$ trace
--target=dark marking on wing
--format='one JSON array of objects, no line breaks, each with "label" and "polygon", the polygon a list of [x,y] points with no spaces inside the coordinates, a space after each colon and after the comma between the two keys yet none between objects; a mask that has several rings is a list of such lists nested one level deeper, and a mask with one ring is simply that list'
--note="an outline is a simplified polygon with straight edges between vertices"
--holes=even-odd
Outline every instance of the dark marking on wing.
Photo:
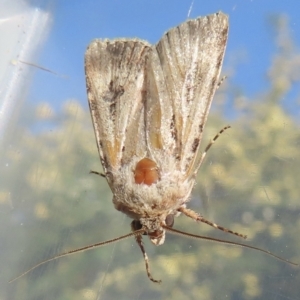
[{"label": "dark marking on wing", "polygon": [[200,142],[200,139],[199,138],[195,138],[192,145],[192,151],[194,154],[197,150]]},{"label": "dark marking on wing", "polygon": [[176,142],[177,138],[177,130],[175,126],[175,115],[173,114],[170,125],[170,128],[172,137]]}]

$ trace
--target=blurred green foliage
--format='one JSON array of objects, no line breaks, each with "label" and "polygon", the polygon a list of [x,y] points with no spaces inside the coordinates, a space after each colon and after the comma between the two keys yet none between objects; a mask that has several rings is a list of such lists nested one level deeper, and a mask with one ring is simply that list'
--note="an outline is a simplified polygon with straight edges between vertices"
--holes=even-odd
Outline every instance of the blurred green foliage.
[{"label": "blurred green foliage", "polygon": [[[202,148],[215,133],[229,122],[232,128],[222,135],[210,151],[200,171],[189,207],[200,212],[208,219],[221,225],[248,235],[249,241],[245,242],[271,251],[283,257],[300,262],[300,240],[297,235],[300,230],[299,172],[300,168],[299,144],[300,140],[299,122],[293,114],[287,112],[282,101],[290,92],[300,75],[300,55],[290,38],[284,19],[278,19],[277,50],[267,75],[268,88],[250,100],[227,81],[221,88],[215,98],[213,110],[209,117]],[[90,170],[101,170],[89,113],[77,101],[66,101],[62,112],[56,114],[46,102],[31,110],[31,120],[27,119],[14,131],[18,137],[17,142],[9,147],[4,155],[11,168],[1,172],[0,203],[3,212],[8,205],[13,205],[11,213],[6,215],[10,233],[1,229],[1,255],[9,269],[1,273],[2,287],[10,279],[38,262],[62,252],[122,235],[130,231],[129,221],[113,208],[111,192],[104,178],[88,174]],[[300,294],[300,278],[299,269],[257,252],[245,249],[168,235],[165,244],[156,248],[144,237],[153,276],[164,281],[160,286],[148,281],[142,256],[133,238],[95,250],[61,259],[40,267],[0,292],[0,299],[97,299],[136,299],[298,299]],[[175,228],[186,231],[236,241],[240,240],[203,224],[198,224],[182,216],[176,220]],[[229,95],[234,99],[233,108],[238,118],[229,120],[223,113]],[[38,132],[33,130],[46,122],[49,126]]]}]

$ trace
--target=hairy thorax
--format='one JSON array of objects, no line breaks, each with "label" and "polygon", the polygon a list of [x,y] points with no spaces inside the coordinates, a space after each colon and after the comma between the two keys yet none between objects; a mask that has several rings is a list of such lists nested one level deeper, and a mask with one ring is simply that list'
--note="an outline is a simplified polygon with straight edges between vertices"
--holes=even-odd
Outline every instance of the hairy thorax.
[{"label": "hairy thorax", "polygon": [[178,208],[188,201],[188,197],[194,184],[194,180],[188,180],[184,178],[184,174],[177,170],[173,166],[173,172],[165,172],[170,169],[168,165],[172,163],[166,159],[163,166],[162,162],[155,162],[154,160],[147,158],[140,159],[136,158],[130,164],[121,166],[123,167],[118,172],[118,176],[114,176],[114,195],[113,202],[116,209],[126,214],[133,219],[140,220],[146,219],[148,220],[165,219],[168,214],[176,214]]}]

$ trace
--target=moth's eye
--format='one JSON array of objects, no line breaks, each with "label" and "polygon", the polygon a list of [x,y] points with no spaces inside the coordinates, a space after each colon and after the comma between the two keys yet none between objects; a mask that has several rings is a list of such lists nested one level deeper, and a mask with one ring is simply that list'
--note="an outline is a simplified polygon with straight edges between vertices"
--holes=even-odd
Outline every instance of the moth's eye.
[{"label": "moth's eye", "polygon": [[135,169],[134,175],[135,183],[140,184],[144,184],[149,185],[149,186],[158,181],[159,177],[157,166],[155,162],[148,158],[144,158],[138,162]]},{"label": "moth's eye", "polygon": [[131,224],[132,229],[133,231],[140,230],[142,227],[142,225],[139,220],[133,220]]},{"label": "moth's eye", "polygon": [[173,214],[169,214],[169,216],[168,214],[165,220],[166,225],[169,227],[173,227],[174,223],[174,216]]},{"label": "moth's eye", "polygon": [[[142,225],[139,220],[133,220],[131,223],[131,225],[132,231],[136,231],[142,229]],[[146,231],[144,234],[143,232],[143,235],[147,235]]]}]

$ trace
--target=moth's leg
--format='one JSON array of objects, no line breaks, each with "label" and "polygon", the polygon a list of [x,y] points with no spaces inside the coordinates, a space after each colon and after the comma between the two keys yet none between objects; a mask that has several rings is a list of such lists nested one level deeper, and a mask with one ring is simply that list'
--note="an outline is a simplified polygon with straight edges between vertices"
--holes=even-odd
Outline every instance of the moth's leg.
[{"label": "moth's leg", "polygon": [[197,163],[197,168],[196,166],[194,173],[194,175],[195,177],[206,155],[208,151],[215,142],[224,131],[232,127],[228,125],[227,125],[218,132],[215,136],[209,143],[206,147],[204,151],[201,156],[200,160]]},{"label": "moth's leg", "polygon": [[[149,279],[153,282],[157,283],[161,283],[161,280],[155,280],[152,276],[150,270],[149,264],[149,260],[143,244],[142,237],[142,235],[140,234],[136,234],[135,237],[136,241],[140,248],[144,258],[146,269],[147,275]],[[136,225],[134,220],[131,224],[132,231],[135,231]]]},{"label": "moth's leg", "polygon": [[223,76],[218,83],[216,89],[219,89],[222,84],[227,77],[228,76]]},{"label": "moth's leg", "polygon": [[237,232],[235,232],[229,229],[225,228],[207,220],[194,211],[190,209],[188,209],[184,207],[180,207],[178,210],[178,211],[195,220],[198,221],[205,223],[213,227],[228,233],[241,237],[245,239],[247,238],[247,235],[244,235]]},{"label": "moth's leg", "polygon": [[142,235],[136,235],[135,237],[136,241],[140,248],[142,252],[144,258],[146,269],[147,275],[149,279],[153,282],[157,283],[161,283],[161,280],[155,280],[152,276],[150,270],[149,264],[149,260],[143,244],[142,239]]},{"label": "moth's leg", "polygon": [[209,143],[206,147],[203,153],[202,154],[201,160],[200,161],[202,162],[208,151],[215,142],[224,131],[232,127],[228,125],[221,129]]},{"label": "moth's leg", "polygon": [[95,171],[90,171],[90,174],[94,174],[98,175],[102,177],[106,177],[105,174]]}]

